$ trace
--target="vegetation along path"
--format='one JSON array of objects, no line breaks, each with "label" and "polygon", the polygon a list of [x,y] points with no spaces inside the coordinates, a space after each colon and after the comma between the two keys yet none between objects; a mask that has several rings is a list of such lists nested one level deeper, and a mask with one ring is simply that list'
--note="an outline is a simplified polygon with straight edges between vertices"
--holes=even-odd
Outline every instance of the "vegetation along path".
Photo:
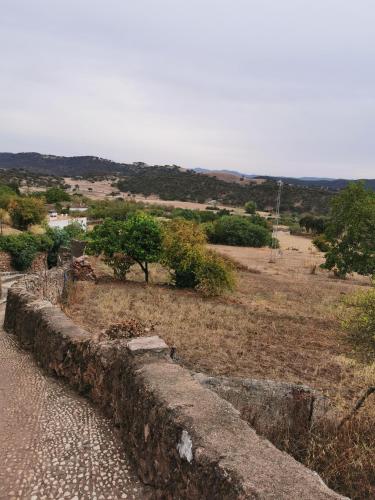
[{"label": "vegetation along path", "polygon": [[[45,375],[34,362],[30,354],[19,349],[16,340],[0,329],[0,340],[0,499],[30,499],[34,500],[67,498],[72,499],[136,499],[145,498],[144,491],[133,473],[116,435],[111,430],[110,422],[99,413],[88,401],[72,392],[63,384]],[[0,305],[0,320],[2,325],[5,305]]]}]

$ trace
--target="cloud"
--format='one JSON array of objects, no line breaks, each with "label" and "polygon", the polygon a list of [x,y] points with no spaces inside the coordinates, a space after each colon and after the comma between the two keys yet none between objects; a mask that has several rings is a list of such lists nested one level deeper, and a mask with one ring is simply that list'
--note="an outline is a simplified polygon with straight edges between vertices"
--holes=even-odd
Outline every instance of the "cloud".
[{"label": "cloud", "polygon": [[375,125],[375,35],[372,24],[375,12],[374,2],[364,0],[359,4],[334,0],[307,2],[300,0],[189,0],[139,0],[135,2],[74,0],[3,0],[0,36],[2,75],[0,82],[0,118],[1,150],[23,151],[30,150],[60,154],[96,154],[123,161],[145,161],[151,163],[176,163],[186,167],[230,168],[247,172],[280,175],[314,175],[349,177],[374,177],[375,144],[371,135]]}]

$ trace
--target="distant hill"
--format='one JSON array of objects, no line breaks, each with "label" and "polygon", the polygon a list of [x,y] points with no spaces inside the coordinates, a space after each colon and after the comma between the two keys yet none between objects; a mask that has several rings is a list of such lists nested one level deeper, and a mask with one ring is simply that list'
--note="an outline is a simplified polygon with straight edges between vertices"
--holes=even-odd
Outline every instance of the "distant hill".
[{"label": "distant hill", "polygon": [[[318,187],[325,188],[336,191],[344,188],[351,182],[354,180],[342,179],[331,179],[297,178],[284,177],[266,176],[259,176],[256,178],[271,180],[276,180],[281,179],[284,183],[292,184],[297,186],[301,186]],[[375,179],[356,179],[356,181],[362,180],[367,188],[375,190]]]},{"label": "distant hill", "polygon": [[[206,172],[206,169],[186,170],[175,165],[169,166],[148,166],[141,162],[129,164],[116,162],[93,156],[78,156],[68,157],[33,153],[0,153],[0,169],[14,172],[39,174],[60,177],[89,177],[115,175],[120,178],[118,185],[119,189],[125,192],[137,193],[147,195],[157,195],[161,198],[171,200],[194,201],[205,203],[213,199],[229,205],[241,205],[250,200],[256,201],[259,209],[267,210],[274,208],[276,196],[276,181],[279,177],[258,176],[227,170]],[[330,199],[336,191],[346,186],[349,181],[340,179],[290,178],[285,177],[281,207],[282,211],[327,213]],[[367,180],[366,184],[375,189],[375,180]]]},{"label": "distant hill", "polygon": [[138,166],[118,163],[105,159],[93,156],[76,156],[70,157],[40,154],[33,152],[28,153],[0,153],[0,168],[13,169],[21,169],[36,173],[50,175],[65,176],[104,175],[119,173],[129,174],[133,171],[137,170]]},{"label": "distant hill", "polygon": [[[167,167],[151,166],[139,170],[136,175],[126,176],[118,182],[119,189],[124,192],[139,193],[148,196],[156,194],[162,199],[169,200],[192,201],[206,203],[210,200],[217,200],[224,204],[241,206],[250,200],[255,201],[260,210],[271,210],[275,208],[277,185],[274,180],[265,180],[260,184],[255,183],[243,184],[221,180],[217,178],[189,170],[183,171],[176,167]],[[323,214],[328,212],[330,198],[334,193],[326,189],[297,186],[286,184],[283,189],[281,210],[301,213],[310,212]]]},{"label": "distant hill", "polygon": [[[342,189],[347,186],[349,182],[353,182],[353,180],[343,179],[312,177],[305,177],[297,178],[291,177],[259,175],[242,173],[237,171],[227,170],[211,170],[203,168],[195,168],[194,171],[200,173],[213,176],[214,175],[225,180],[224,176],[221,174],[231,174],[231,177],[236,177],[244,179],[248,179],[283,180],[284,183],[301,186],[320,187],[336,191]],[[375,179],[356,179],[364,181],[366,187],[375,190]]]}]

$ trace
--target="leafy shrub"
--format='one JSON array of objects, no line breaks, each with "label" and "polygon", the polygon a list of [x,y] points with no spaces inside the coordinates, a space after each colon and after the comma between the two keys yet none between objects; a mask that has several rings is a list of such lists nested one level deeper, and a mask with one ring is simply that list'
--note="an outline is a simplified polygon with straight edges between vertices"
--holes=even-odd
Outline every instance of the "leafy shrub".
[{"label": "leafy shrub", "polygon": [[320,234],[320,235],[314,238],[312,242],[321,252],[328,252],[328,251],[330,247],[328,242],[326,238],[323,234]]},{"label": "leafy shrub", "polygon": [[375,286],[369,290],[364,291],[360,291],[347,297],[344,302],[347,307],[344,311],[343,316],[343,327],[347,330],[354,341],[369,347],[375,350]]},{"label": "leafy shrub", "polygon": [[196,289],[206,296],[214,296],[219,295],[227,291],[233,290],[235,283],[235,279],[233,267],[229,265],[227,260],[225,260],[213,251],[207,251],[198,262],[196,273],[197,284]]},{"label": "leafy shrub", "polygon": [[53,267],[57,265],[57,258],[59,250],[61,246],[68,246],[72,239],[83,239],[87,236],[80,223],[74,222],[63,228],[48,228],[46,232],[46,236],[50,239],[51,243],[48,249],[47,260],[48,266],[49,268]]},{"label": "leafy shrub", "polygon": [[242,246],[260,247],[269,245],[271,242],[271,231],[262,225],[253,222],[246,217],[236,216],[224,216],[217,220],[210,226],[206,227],[208,239],[212,243]]},{"label": "leafy shrub", "polygon": [[0,185],[0,208],[7,209],[11,201],[18,197],[18,188],[13,189],[9,186],[1,184]]},{"label": "leafy shrub", "polygon": [[34,235],[27,233],[23,233],[15,235],[0,236],[0,250],[10,253],[12,260],[12,266],[19,271],[25,271],[29,269],[35,257],[38,252],[48,250],[51,244],[51,240],[45,235]]},{"label": "leafy shrub", "polygon": [[183,287],[194,288],[201,291],[204,295],[217,295],[233,288],[234,284],[234,276],[232,267],[225,262],[225,260],[212,252],[208,251],[206,245],[206,237],[202,228],[196,223],[180,219],[175,219],[166,225],[164,232],[163,245],[163,252],[162,263],[171,270],[173,283],[178,287]]},{"label": "leafy shrub", "polygon": [[257,209],[256,203],[252,201],[248,201],[244,206],[245,212],[249,214],[255,214],[256,212],[256,207]]},{"label": "leafy shrub", "polygon": [[280,248],[280,243],[278,239],[279,238],[273,237],[272,236],[269,244],[269,247],[272,248],[276,249]]},{"label": "leafy shrub", "polygon": [[131,267],[136,262],[132,258],[122,253],[116,253],[109,257],[104,258],[105,263],[113,269],[114,275],[117,279],[122,280],[126,280],[126,276],[129,271]]},{"label": "leafy shrub", "polygon": [[40,224],[44,219],[47,213],[43,199],[39,199],[35,197],[23,197],[11,201],[9,205],[9,213],[12,219],[14,226],[22,230],[27,229],[31,225]]}]

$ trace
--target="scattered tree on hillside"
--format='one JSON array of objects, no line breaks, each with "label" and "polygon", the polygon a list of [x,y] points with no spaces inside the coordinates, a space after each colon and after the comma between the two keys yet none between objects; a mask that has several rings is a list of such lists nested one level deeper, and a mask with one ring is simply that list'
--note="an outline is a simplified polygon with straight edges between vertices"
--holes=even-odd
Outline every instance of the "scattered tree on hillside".
[{"label": "scattered tree on hillside", "polygon": [[331,216],[326,228],[325,233],[329,248],[326,254],[325,268],[335,271],[338,276],[345,277],[346,273],[356,272],[363,275],[375,275],[375,191],[367,190],[362,183],[351,183],[337,195],[333,199],[331,203]]},{"label": "scattered tree on hillside", "polygon": [[325,228],[327,222],[325,218],[321,217],[315,217],[311,215],[309,215],[302,217],[299,221],[299,223],[300,227],[305,229],[307,233],[312,232],[316,234],[321,234],[324,232]]},{"label": "scattered tree on hillside", "polygon": [[70,201],[71,197],[67,192],[62,189],[58,187],[52,187],[48,189],[47,189],[44,195],[46,199],[47,203],[59,203],[65,201]]}]

